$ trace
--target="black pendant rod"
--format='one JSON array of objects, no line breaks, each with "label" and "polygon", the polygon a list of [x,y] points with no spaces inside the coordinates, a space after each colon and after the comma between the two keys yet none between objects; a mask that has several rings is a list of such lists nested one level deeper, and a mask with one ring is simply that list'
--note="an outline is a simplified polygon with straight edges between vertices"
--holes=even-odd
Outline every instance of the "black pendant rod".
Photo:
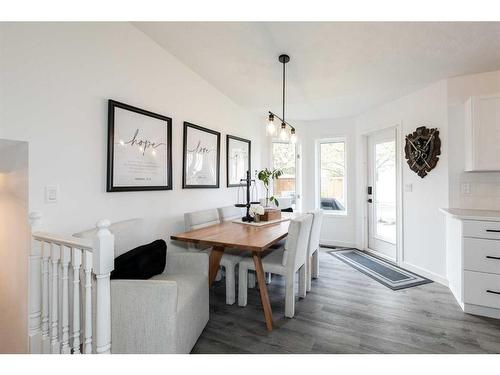
[{"label": "black pendant rod", "polygon": [[286,90],[286,69],[285,65],[290,61],[290,57],[285,54],[283,54],[279,56],[279,60],[283,65],[283,72],[282,93],[282,118],[281,118],[270,111],[269,110],[270,119],[274,117],[280,120],[282,124],[288,125],[295,132],[295,128],[290,124],[286,122],[285,116],[285,112]]},{"label": "black pendant rod", "polygon": [[283,99],[282,106],[282,112],[283,122],[285,123],[285,85],[286,76],[285,75],[285,69],[286,63],[287,62],[283,61],[283,84],[282,101]]},{"label": "black pendant rod", "polygon": [[270,111],[268,111],[269,115],[275,116],[273,117],[275,118],[289,126],[291,129],[295,130],[295,128],[289,123],[285,121],[280,117],[274,113]]}]

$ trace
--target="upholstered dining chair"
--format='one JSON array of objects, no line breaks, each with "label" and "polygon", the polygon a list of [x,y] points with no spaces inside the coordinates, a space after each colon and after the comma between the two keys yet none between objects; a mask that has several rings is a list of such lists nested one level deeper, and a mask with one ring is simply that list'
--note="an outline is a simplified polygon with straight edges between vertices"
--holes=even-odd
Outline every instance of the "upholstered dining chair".
[{"label": "upholstered dining chair", "polygon": [[[241,208],[233,206],[224,206],[226,207],[221,207],[217,209],[219,213],[219,215],[221,222],[235,220],[241,218],[244,214]],[[248,288],[254,288],[256,284],[256,280],[255,273],[248,273]],[[240,252],[236,255],[251,257],[251,252]],[[229,250],[228,253],[231,254],[231,250]],[[268,278],[270,279],[270,274]]]},{"label": "upholstered dining chair", "polygon": [[319,251],[320,235],[323,218],[324,214],[322,209],[317,209],[309,213],[313,215],[311,230],[308,247],[307,268],[306,270],[307,274],[306,278],[307,282],[306,290],[308,293],[311,289],[311,280],[319,277]]},{"label": "upholstered dining chair", "polygon": [[[233,220],[238,219],[245,215],[241,209],[234,206],[227,206],[225,207],[218,208],[220,218],[221,222]],[[249,272],[248,277],[248,288],[255,288],[256,284],[256,276],[254,272]],[[266,284],[271,284],[272,280],[272,273],[265,273],[266,280]],[[251,257],[251,252],[242,252],[241,255],[245,257]]]},{"label": "upholstered dining chair", "polygon": [[[236,267],[243,258],[242,254],[238,253],[231,253],[226,251],[221,258],[220,265],[224,268],[225,274],[226,298],[226,304],[231,305],[235,303],[236,299]],[[186,230],[194,230],[220,223],[221,220],[218,209],[212,209],[197,211],[184,214],[185,224]],[[204,251],[205,252],[210,253],[212,248],[208,246],[190,245],[190,250]]]},{"label": "upholstered dining chair", "polygon": [[242,217],[244,214],[241,208],[240,208],[233,206],[224,206],[226,207],[221,207],[217,209],[219,214],[220,221],[222,222],[226,221],[235,220]]},{"label": "upholstered dining chair", "polygon": [[[285,276],[285,316],[289,318],[293,318],[295,311],[295,295],[294,288],[297,270],[299,273],[299,297],[304,298],[306,294],[306,264],[308,253],[308,246],[312,223],[313,218],[311,214],[305,214],[291,220],[284,248],[275,250],[266,257],[262,259],[263,271]],[[238,302],[239,306],[247,306],[247,276],[249,268],[254,271],[255,267],[252,259],[246,258],[239,263],[239,283]]]}]

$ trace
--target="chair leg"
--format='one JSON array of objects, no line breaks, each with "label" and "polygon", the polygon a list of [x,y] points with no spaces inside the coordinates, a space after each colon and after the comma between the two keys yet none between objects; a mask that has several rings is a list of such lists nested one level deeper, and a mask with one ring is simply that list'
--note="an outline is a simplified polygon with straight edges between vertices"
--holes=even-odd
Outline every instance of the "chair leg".
[{"label": "chair leg", "polygon": [[236,289],[235,282],[235,266],[234,265],[227,267],[226,265],[225,269],[225,273],[226,295],[226,303],[227,305],[231,305],[235,303],[236,294],[235,287]]},{"label": "chair leg", "polygon": [[222,279],[222,271],[219,267],[219,269],[215,278],[215,281],[221,281]]},{"label": "chair leg", "polygon": [[310,256],[308,256],[306,262],[306,290],[307,292],[311,291],[312,270],[312,257]]},{"label": "chair leg", "polygon": [[251,271],[253,272],[248,272],[248,288],[252,288],[252,289],[256,287],[256,276],[255,272]]},{"label": "chair leg", "polygon": [[303,264],[299,269],[299,297],[301,298],[305,298],[306,296],[307,279],[306,264]]},{"label": "chair leg", "polygon": [[295,307],[295,295],[294,291],[295,279],[295,273],[291,273],[293,274],[287,276],[285,282],[285,317],[292,318],[294,317]]},{"label": "chair leg", "polygon": [[268,272],[270,273],[266,273],[266,284],[271,284],[272,280],[272,273]]},{"label": "chair leg", "polygon": [[317,278],[319,277],[319,249],[317,249],[312,255],[313,260],[312,263],[312,278],[316,279]]},{"label": "chair leg", "polygon": [[242,307],[246,306],[247,304],[247,291],[248,293],[247,287],[248,289],[247,281],[249,277],[248,268],[244,267],[240,265],[238,273],[239,282],[238,293],[238,305]]}]

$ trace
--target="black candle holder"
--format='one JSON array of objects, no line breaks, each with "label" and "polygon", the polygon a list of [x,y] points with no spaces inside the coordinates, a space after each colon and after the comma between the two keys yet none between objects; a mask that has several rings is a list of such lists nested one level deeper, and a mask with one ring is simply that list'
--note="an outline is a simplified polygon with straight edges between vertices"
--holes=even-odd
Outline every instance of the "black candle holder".
[{"label": "black candle holder", "polygon": [[256,181],[251,179],[251,174],[249,170],[246,173],[246,179],[241,179],[240,182],[244,182],[246,185],[246,203],[244,204],[235,204],[236,207],[242,208],[246,207],[246,216],[242,217],[242,221],[245,222],[253,222],[254,218],[250,216],[250,211],[249,211],[252,204],[260,204],[260,202],[252,202],[251,200],[250,193],[251,183]]}]

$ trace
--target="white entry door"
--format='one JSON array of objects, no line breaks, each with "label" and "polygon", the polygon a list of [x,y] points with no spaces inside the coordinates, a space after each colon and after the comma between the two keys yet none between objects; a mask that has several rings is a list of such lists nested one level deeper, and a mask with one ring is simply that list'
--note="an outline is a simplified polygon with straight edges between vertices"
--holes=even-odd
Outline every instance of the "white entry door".
[{"label": "white entry door", "polygon": [[397,188],[396,135],[396,128],[381,131],[368,136],[368,161],[368,187],[367,191],[368,219],[368,250],[382,257],[395,262],[397,261],[396,239],[397,237]]}]

